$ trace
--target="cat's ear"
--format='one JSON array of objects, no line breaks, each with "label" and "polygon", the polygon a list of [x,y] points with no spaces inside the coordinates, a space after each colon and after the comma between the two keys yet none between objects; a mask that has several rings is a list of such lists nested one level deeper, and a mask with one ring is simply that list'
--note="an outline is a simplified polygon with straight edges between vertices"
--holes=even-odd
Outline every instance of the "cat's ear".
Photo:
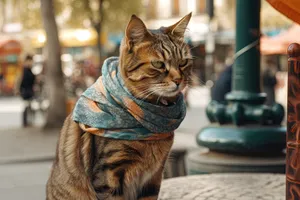
[{"label": "cat's ear", "polygon": [[184,37],[184,34],[187,28],[187,27],[192,15],[192,13],[189,13],[189,14],[183,17],[183,18],[173,25],[170,26],[165,29],[165,33],[166,33],[172,36],[177,37],[181,39],[185,38]]},{"label": "cat's ear", "polygon": [[130,20],[127,26],[125,34],[126,43],[130,49],[133,45],[142,41],[147,38],[151,36],[151,34],[150,34],[142,20],[135,15],[132,15]]}]

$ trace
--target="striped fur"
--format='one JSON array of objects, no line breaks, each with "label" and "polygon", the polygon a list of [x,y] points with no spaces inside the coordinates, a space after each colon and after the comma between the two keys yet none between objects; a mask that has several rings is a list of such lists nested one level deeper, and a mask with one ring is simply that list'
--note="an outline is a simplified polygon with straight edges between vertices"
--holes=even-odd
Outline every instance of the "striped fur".
[{"label": "striped fur", "polygon": [[[173,136],[159,140],[131,141],[112,139],[102,137],[83,131],[78,124],[72,120],[72,116],[68,116],[61,131],[57,147],[56,156],[47,185],[47,200],[154,200],[158,197],[164,166],[173,142]],[[140,19],[134,16],[131,19],[126,30],[126,35],[121,46],[120,64],[122,76],[127,87],[135,97],[159,104],[170,104],[175,101],[176,97],[186,85],[190,74],[191,56],[188,48],[183,39],[183,35],[191,15],[191,13],[172,26],[153,31],[148,31]],[[162,64],[163,68],[156,66]]]}]

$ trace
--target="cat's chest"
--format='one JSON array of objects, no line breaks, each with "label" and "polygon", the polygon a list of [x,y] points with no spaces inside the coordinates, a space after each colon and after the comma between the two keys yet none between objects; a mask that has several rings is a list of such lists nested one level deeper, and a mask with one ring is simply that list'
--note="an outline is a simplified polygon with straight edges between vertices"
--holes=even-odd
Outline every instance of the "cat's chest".
[{"label": "cat's chest", "polygon": [[[96,161],[93,167],[93,187],[101,191],[109,185],[110,190],[119,191],[124,191],[124,195],[128,197],[127,199],[134,199],[148,185],[156,181],[160,182],[163,168],[173,142],[173,138],[169,138],[161,141],[132,141],[118,140],[96,137],[95,139]],[[126,193],[124,189],[124,188],[126,188]]]},{"label": "cat's chest", "polygon": [[148,147],[145,152],[144,151],[143,158],[135,165],[129,166],[127,170],[128,174],[132,174],[130,184],[129,184],[132,189],[132,191],[137,190],[135,191],[140,191],[148,184],[156,178],[157,173],[161,173],[162,169],[163,164],[164,165],[166,157],[168,156],[168,152],[159,152],[156,147],[150,148],[152,147]]},{"label": "cat's chest", "polygon": [[166,143],[164,147],[163,144],[159,144],[161,145],[150,145],[146,146],[147,148],[143,151],[143,156],[138,165],[140,170],[136,179],[139,183],[139,185],[145,185],[157,172],[162,170],[162,168],[164,165],[169,153],[171,146],[167,145]]}]

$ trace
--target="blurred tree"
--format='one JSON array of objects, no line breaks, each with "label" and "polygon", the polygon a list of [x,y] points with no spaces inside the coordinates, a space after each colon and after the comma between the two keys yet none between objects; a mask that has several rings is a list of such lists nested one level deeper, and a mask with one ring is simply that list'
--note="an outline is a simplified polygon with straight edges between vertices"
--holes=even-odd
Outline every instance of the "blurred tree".
[{"label": "blurred tree", "polygon": [[41,29],[42,27],[41,15],[40,8],[40,1],[38,0],[23,0],[19,2],[21,4],[21,8],[22,8],[20,13],[21,17],[21,22],[23,26],[24,29]]},{"label": "blurred tree", "polygon": [[92,26],[98,34],[97,46],[100,53],[101,51],[101,38],[100,38],[102,30],[105,30],[111,32],[119,32],[123,30],[127,24],[132,14],[140,14],[142,7],[142,1],[140,0],[86,0],[69,0],[70,2],[69,6],[71,7],[70,11],[71,11],[70,17],[66,23],[69,27],[76,28],[81,27],[85,27]]},{"label": "blurred tree", "polygon": [[48,98],[50,102],[50,106],[48,110],[46,123],[44,129],[61,127],[63,123],[66,116],[66,101],[63,76],[61,58],[61,49],[59,41],[57,24],[56,23],[54,11],[53,0],[41,0],[41,14],[43,23],[47,38],[46,47],[46,59],[45,63],[46,67],[46,83],[49,94]]},{"label": "blurred tree", "polygon": [[[279,29],[284,28],[292,24],[292,21],[277,11],[269,4],[265,1],[261,1],[261,27],[264,29],[272,28],[275,29]],[[223,1],[222,5],[216,8],[217,12],[216,16],[219,23],[218,23],[221,29],[234,29],[235,27],[235,21],[236,15],[235,11],[236,5],[236,0],[225,0],[227,1]]]},{"label": "blurred tree", "polygon": [[[104,0],[82,0],[81,2],[84,6],[85,11],[87,15],[89,21],[97,33],[97,45],[99,53],[99,58],[101,58],[101,37],[103,18],[104,14],[103,13],[103,4]],[[87,20],[86,18],[85,20]]]},{"label": "blurred tree", "polygon": [[5,4],[5,0],[1,0],[0,3],[1,10],[0,15],[1,22],[0,23],[0,30],[2,33],[5,24],[6,22],[6,13]]},{"label": "blurred tree", "polygon": [[132,14],[140,14],[142,10],[142,0],[121,0],[123,1],[117,0],[66,0],[70,2],[68,5],[71,7],[71,13],[66,23],[67,27],[75,28],[91,26],[102,23],[102,28],[113,32],[117,32],[123,29],[127,24]]},{"label": "blurred tree", "polygon": [[[98,34],[97,45],[99,52],[101,52],[101,34],[102,30],[109,32],[119,32],[124,29],[132,14],[140,14],[142,7],[142,0],[69,0],[53,0],[56,15],[56,19],[59,27],[68,28],[86,28],[93,27]],[[20,5],[21,17],[21,22],[23,25],[24,29],[38,29],[42,28],[40,8],[40,0],[24,0],[20,1],[14,0]],[[5,2],[7,0],[0,0]]]},{"label": "blurred tree", "polygon": [[236,0],[225,0],[227,1],[222,1],[222,4],[218,6],[215,7],[216,11],[215,13],[216,19],[218,22],[219,27],[221,30],[224,29],[231,29],[235,28],[235,8]]},{"label": "blurred tree", "polygon": [[262,1],[261,16],[261,26],[264,28],[279,29],[284,28],[290,26],[293,22],[285,16],[276,10],[266,1]]},{"label": "blurred tree", "polygon": [[20,18],[19,19],[18,13],[19,9],[18,5],[18,0],[0,0],[1,14],[0,12],[1,23],[0,21],[1,31],[3,31],[4,25],[8,23],[18,23]]},{"label": "blurred tree", "polygon": [[[16,1],[16,6],[19,5],[20,7],[20,21],[22,24],[24,29],[39,29],[43,28],[42,23],[41,13],[40,10],[41,2],[38,0],[23,0],[21,1]],[[66,3],[62,0],[54,0],[54,6],[56,15],[59,15],[64,11]],[[1,0],[4,1],[8,1],[6,0]]]}]

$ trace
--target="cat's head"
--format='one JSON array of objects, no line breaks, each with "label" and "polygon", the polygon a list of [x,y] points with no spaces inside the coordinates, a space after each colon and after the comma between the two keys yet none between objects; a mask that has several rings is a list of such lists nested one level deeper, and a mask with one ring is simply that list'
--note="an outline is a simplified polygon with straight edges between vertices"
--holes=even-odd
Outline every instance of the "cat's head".
[{"label": "cat's head", "polygon": [[153,102],[158,102],[162,100],[170,102],[175,100],[179,93],[185,88],[190,77],[192,62],[192,57],[188,46],[184,41],[184,34],[191,17],[191,12],[173,25],[155,30],[148,30],[141,19],[134,15],[131,18],[126,28],[125,35],[120,48],[120,63],[121,73],[126,86],[135,97]]}]

